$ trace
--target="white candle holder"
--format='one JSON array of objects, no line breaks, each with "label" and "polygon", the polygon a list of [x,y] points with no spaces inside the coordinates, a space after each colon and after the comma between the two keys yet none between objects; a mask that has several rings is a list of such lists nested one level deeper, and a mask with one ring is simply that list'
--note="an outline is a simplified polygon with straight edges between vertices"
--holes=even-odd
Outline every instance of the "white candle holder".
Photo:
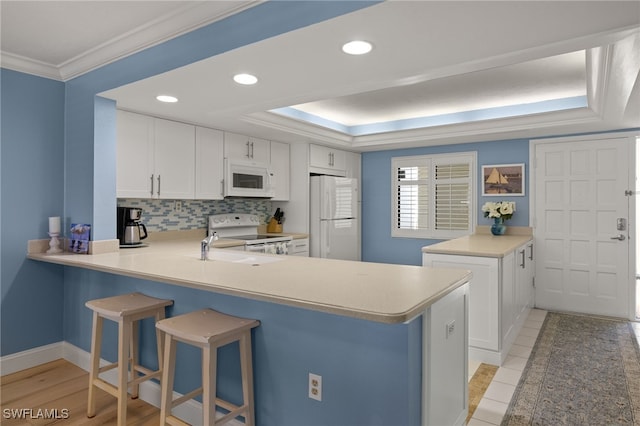
[{"label": "white candle holder", "polygon": [[58,236],[61,234],[57,232],[53,233],[49,232],[48,234],[51,238],[51,239],[49,243],[49,250],[45,253],[50,254],[54,254],[63,252],[63,251],[60,247],[60,242],[58,238]]}]

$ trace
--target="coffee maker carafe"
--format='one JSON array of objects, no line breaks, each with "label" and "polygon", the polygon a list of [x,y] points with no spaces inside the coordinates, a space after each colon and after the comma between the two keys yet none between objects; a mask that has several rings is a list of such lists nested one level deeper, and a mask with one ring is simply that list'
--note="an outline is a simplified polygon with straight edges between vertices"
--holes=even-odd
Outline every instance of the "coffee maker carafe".
[{"label": "coffee maker carafe", "polygon": [[117,207],[117,235],[121,246],[129,247],[142,245],[141,240],[147,238],[147,231],[145,225],[140,222],[142,214],[142,209],[126,207]]}]

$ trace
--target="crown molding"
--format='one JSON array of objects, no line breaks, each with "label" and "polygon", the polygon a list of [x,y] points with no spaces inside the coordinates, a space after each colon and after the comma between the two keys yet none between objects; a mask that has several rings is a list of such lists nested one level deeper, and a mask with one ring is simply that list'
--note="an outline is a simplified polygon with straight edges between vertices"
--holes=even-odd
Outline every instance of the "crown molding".
[{"label": "crown molding", "polygon": [[362,151],[385,148],[393,148],[442,145],[526,137],[537,132],[542,128],[550,130],[559,128],[570,129],[574,127],[577,132],[581,127],[589,124],[598,125],[602,124],[602,118],[588,107],[563,111],[555,111],[516,117],[504,118],[440,126],[356,137],[352,148]]},{"label": "crown molding", "polygon": [[62,80],[58,67],[44,62],[35,60],[25,57],[2,51],[0,51],[0,64],[3,68],[34,75],[55,80]]},{"label": "crown molding", "polygon": [[220,12],[220,2],[208,1],[202,1],[195,4],[190,3],[128,32],[122,34],[60,64],[50,64],[22,57],[5,52],[0,52],[0,59],[4,68],[57,80],[66,81],[136,53],[187,33],[257,5],[262,1],[251,0],[234,2],[235,7]]},{"label": "crown molding", "polygon": [[252,124],[297,135],[305,138],[309,138],[319,142],[323,142],[347,148],[351,148],[354,141],[354,137],[337,131],[296,119],[265,111],[242,116],[241,120]]},{"label": "crown molding", "polygon": [[586,125],[600,126],[605,124],[601,116],[588,107],[567,110],[548,112],[522,116],[446,125],[352,137],[336,131],[295,119],[268,112],[257,113],[242,117],[242,120],[253,124],[293,134],[307,139],[357,151],[405,148],[420,146],[442,145],[512,138],[529,137],[542,128],[549,129],[562,129],[567,132],[578,131]]}]

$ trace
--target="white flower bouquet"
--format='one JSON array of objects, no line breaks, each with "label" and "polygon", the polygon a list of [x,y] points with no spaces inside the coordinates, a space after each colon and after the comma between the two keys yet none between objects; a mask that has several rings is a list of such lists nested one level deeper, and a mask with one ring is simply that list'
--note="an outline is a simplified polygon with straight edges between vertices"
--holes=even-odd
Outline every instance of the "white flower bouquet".
[{"label": "white flower bouquet", "polygon": [[482,206],[482,210],[484,213],[484,217],[493,218],[502,218],[503,220],[507,220],[511,218],[516,210],[515,202],[511,201],[504,201],[500,202],[487,202]]}]

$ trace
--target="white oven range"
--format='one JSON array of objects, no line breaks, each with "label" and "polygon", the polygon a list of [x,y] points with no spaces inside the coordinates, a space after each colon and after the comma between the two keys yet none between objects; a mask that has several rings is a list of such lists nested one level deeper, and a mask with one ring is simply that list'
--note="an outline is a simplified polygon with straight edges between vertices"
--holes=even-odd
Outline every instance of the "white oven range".
[{"label": "white oven range", "polygon": [[208,219],[209,224],[208,229],[208,236],[215,231],[220,239],[225,239],[243,240],[246,244],[232,248],[238,250],[275,254],[287,255],[292,244],[292,236],[280,236],[264,235],[258,234],[258,227],[260,224],[259,216],[253,214],[233,213],[210,215]]}]

